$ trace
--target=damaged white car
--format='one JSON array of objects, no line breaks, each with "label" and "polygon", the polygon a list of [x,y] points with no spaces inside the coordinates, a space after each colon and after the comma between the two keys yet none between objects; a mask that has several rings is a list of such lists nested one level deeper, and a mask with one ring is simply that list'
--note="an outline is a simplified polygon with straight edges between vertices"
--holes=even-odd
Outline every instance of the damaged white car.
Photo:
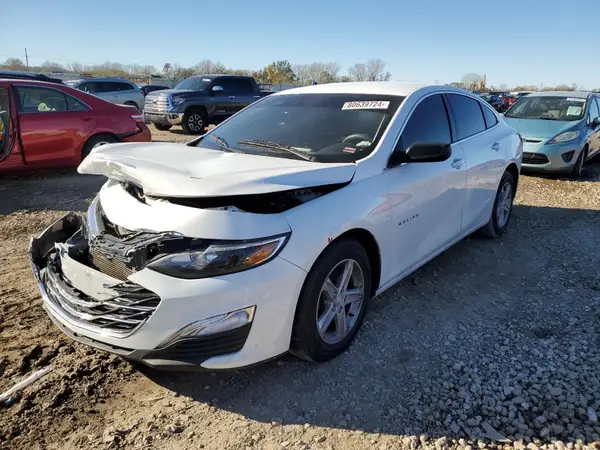
[{"label": "damaged white car", "polygon": [[84,216],[70,213],[31,241],[30,257],[47,312],[56,325],[74,340],[156,367],[199,366],[210,369],[234,368],[256,363],[289,352],[311,361],[326,361],[345,350],[358,332],[370,299],[480,227],[489,236],[501,235],[508,225],[520,171],[522,140],[480,97],[446,86],[422,86],[387,82],[327,84],[289,90],[261,99],[189,144],[137,143],[106,145],[94,150],[79,166],[79,173],[105,175],[108,179]]}]

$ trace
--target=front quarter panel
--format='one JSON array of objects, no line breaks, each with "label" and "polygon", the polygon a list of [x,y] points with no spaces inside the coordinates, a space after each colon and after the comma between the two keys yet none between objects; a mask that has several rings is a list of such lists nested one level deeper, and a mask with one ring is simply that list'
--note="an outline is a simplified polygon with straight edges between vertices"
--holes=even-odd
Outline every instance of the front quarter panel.
[{"label": "front quarter panel", "polygon": [[382,280],[390,275],[384,272],[384,261],[391,237],[389,227],[391,217],[390,200],[388,194],[388,187],[384,182],[384,177],[375,176],[358,182],[353,182],[347,186],[331,193],[288,211],[283,214],[292,229],[292,236],[280,256],[288,261],[309,272],[318,257],[328,245],[342,234],[353,229],[363,229],[371,233],[375,238],[380,248],[382,260]]}]

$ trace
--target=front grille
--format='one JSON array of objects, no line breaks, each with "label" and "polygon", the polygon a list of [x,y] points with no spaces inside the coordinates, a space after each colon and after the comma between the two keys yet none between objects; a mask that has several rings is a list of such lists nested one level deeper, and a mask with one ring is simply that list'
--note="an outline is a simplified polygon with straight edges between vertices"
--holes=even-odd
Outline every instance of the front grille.
[{"label": "front grille", "polygon": [[532,164],[539,165],[549,163],[549,160],[546,155],[536,153],[532,153],[524,152],[523,154],[523,158],[522,162],[526,164]]},{"label": "front grille", "polygon": [[92,266],[101,272],[107,275],[120,280],[126,281],[128,277],[134,273],[134,270],[118,259],[106,257],[101,250],[96,247],[89,247],[89,261]]},{"label": "front grille", "polygon": [[185,339],[165,348],[154,350],[145,355],[143,359],[159,359],[185,362],[193,364],[199,364],[212,357],[236,352],[242,349],[247,339],[251,328],[251,323],[237,328],[216,334]]},{"label": "front grille", "polygon": [[89,296],[75,288],[63,277],[58,254],[54,252],[48,257],[46,269],[42,272],[42,280],[45,285],[49,300],[65,315],[76,324],[84,328],[100,333],[106,332],[118,336],[128,335],[144,323],[154,312],[160,303],[160,296],[134,283],[126,282],[107,287],[111,291],[115,292],[114,297],[104,300],[99,300]]},{"label": "front grille", "polygon": [[169,108],[169,103],[167,95],[163,94],[159,94],[153,95],[151,94],[145,97],[144,111],[147,113],[156,113],[163,114],[168,112]]}]

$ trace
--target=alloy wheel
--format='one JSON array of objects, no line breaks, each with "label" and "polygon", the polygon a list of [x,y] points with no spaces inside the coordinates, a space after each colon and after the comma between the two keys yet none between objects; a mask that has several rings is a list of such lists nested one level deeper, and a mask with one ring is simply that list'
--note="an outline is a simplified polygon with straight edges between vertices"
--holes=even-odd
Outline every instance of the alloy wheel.
[{"label": "alloy wheel", "polygon": [[497,204],[496,213],[496,220],[498,227],[502,228],[506,225],[510,216],[512,205],[513,200],[512,189],[512,185],[508,180],[502,187],[499,196]]},{"label": "alloy wheel", "polygon": [[331,270],[322,286],[317,304],[316,323],[319,335],[323,341],[329,344],[337,344],[350,334],[357,322],[365,298],[364,283],[364,274],[359,264],[354,259],[347,259],[340,262]]},{"label": "alloy wheel", "polygon": [[204,124],[203,119],[201,115],[197,113],[193,113],[188,119],[188,126],[193,132],[197,132],[203,130],[204,128]]}]

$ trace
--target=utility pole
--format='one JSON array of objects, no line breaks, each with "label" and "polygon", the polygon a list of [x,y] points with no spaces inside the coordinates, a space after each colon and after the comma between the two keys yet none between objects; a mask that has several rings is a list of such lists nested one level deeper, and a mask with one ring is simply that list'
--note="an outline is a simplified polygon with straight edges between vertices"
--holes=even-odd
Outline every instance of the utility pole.
[{"label": "utility pole", "polygon": [[26,67],[29,68],[28,56],[27,49],[26,47],[25,49],[25,55],[26,63]]}]

